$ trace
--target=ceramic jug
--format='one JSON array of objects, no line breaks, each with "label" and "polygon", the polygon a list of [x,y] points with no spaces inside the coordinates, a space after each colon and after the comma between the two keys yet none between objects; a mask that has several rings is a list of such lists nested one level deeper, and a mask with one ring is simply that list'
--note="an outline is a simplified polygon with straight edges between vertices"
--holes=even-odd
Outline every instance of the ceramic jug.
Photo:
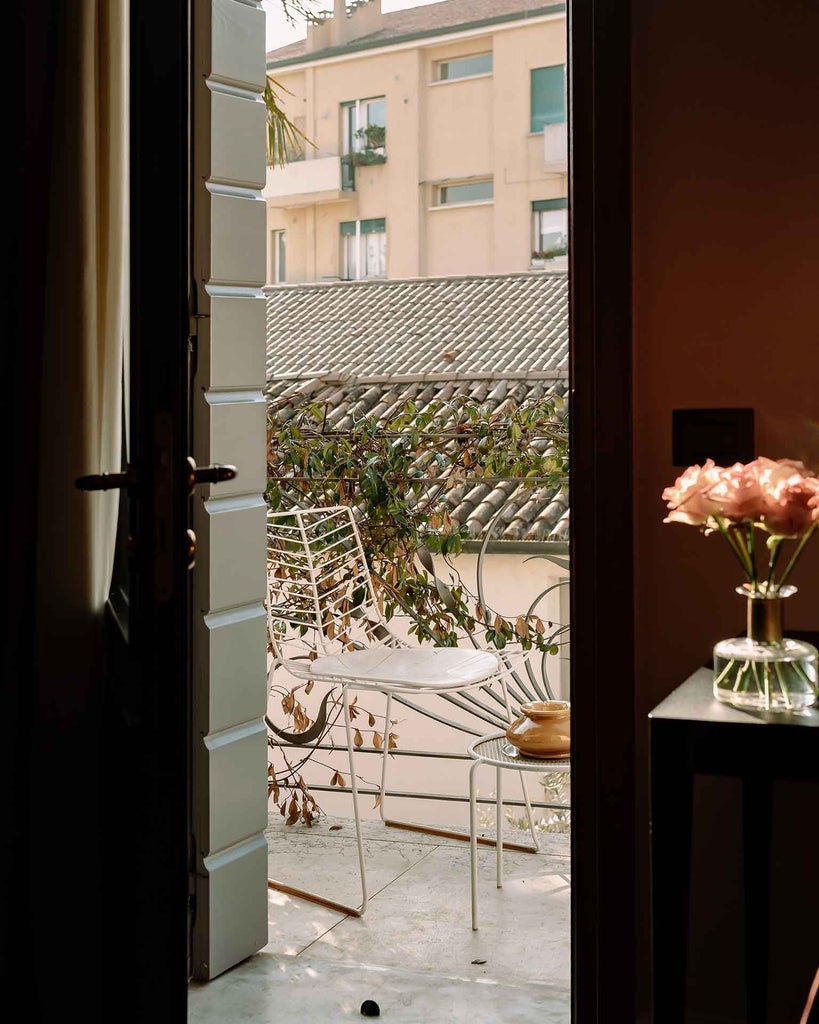
[{"label": "ceramic jug", "polygon": [[565,701],[536,701],[521,704],[521,715],[508,728],[506,732],[507,740],[525,756],[537,758],[553,758],[570,756],[570,703]]}]

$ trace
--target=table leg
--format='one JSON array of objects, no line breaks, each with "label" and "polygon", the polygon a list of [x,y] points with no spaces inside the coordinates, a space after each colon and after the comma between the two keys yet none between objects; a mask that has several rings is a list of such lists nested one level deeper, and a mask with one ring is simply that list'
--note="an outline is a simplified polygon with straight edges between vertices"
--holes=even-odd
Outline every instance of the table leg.
[{"label": "table leg", "polygon": [[470,831],[470,863],[471,897],[472,930],[478,930],[477,915],[477,823],[475,780],[475,772],[479,762],[475,761],[471,766],[469,772]]},{"label": "table leg", "polygon": [[683,1024],[685,1017],[692,822],[693,764],[685,733],[685,726],[653,721],[651,733],[651,868],[652,1024]]},{"label": "table leg", "polygon": [[766,1024],[768,995],[769,912],[771,864],[772,784],[770,778],[754,774],[742,778],[743,851],[744,961],[746,1009],[747,1024]]},{"label": "table leg", "polygon": [[502,788],[502,769],[498,767],[496,770],[496,883],[498,888],[503,888],[503,811]]}]

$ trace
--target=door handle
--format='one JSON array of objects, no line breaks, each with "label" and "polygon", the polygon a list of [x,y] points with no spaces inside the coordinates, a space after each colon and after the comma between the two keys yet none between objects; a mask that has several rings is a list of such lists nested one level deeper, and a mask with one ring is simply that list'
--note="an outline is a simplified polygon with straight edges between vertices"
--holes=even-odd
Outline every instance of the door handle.
[{"label": "door handle", "polygon": [[237,468],[232,465],[215,463],[202,467],[197,467],[196,462],[192,457],[188,457],[186,461],[188,492],[193,493],[194,488],[198,485],[208,483],[218,483],[234,479],[237,475]]},{"label": "door handle", "polygon": [[[75,486],[82,491],[100,491],[123,488],[130,489],[135,488],[137,481],[137,475],[133,467],[129,466],[124,471],[113,473],[90,474],[76,479]],[[193,457],[187,457],[185,464],[186,484],[191,494],[196,486],[205,483],[217,483],[234,479],[237,475],[237,467],[226,464],[213,464],[198,468]]]},{"label": "door handle", "polygon": [[106,473],[86,475],[76,479],[75,484],[76,488],[85,491],[98,491],[122,488],[129,489],[135,487],[137,480],[133,467],[128,466],[125,471],[114,473]]},{"label": "door handle", "polygon": [[[170,525],[173,521],[173,509],[171,505],[171,476],[173,472],[168,465],[166,436],[169,432],[167,417],[161,417],[158,423],[158,441],[155,465],[153,508],[154,530],[154,590],[156,601],[168,601],[174,592],[174,562],[169,556],[173,549],[168,540]],[[123,472],[86,475],[75,480],[75,486],[82,491],[102,491],[117,489],[135,490],[140,482],[135,467],[129,465]],[[235,478],[238,474],[235,466],[224,464],[213,464],[198,468],[193,457],[188,457],[183,464],[184,482],[190,495],[197,485],[224,482]],[[186,565],[189,570],[195,565],[196,539],[192,530],[188,529],[185,536]]]}]

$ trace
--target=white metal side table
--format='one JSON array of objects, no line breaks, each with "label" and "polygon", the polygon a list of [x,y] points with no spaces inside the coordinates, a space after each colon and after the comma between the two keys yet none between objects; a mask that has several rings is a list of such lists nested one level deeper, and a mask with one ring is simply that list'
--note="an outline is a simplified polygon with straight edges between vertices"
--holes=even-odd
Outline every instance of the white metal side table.
[{"label": "white metal side table", "polygon": [[[522,755],[507,740],[505,730],[476,738],[468,748],[468,753],[474,760],[469,772],[471,890],[472,930],[478,930],[477,913],[477,801],[475,785],[475,773],[480,763],[496,767],[496,880],[498,889],[503,887],[503,853],[504,845],[502,841],[503,823],[502,770],[513,770],[546,773],[552,771],[571,771],[570,757],[560,758],[533,758]],[[534,853],[539,851],[540,846],[533,820],[530,813],[529,824],[534,846],[528,848],[520,846],[515,848]]]}]

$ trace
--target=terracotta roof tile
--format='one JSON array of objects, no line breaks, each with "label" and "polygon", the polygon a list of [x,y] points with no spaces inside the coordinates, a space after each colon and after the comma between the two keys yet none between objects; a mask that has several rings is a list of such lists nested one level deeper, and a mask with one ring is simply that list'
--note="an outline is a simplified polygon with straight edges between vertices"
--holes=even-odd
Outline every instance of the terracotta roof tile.
[{"label": "terracotta roof tile", "polygon": [[[386,423],[412,399],[421,410],[431,401],[466,396],[494,410],[545,396],[566,396],[568,389],[568,301],[567,274],[529,274],[274,286],[267,291],[268,407],[283,423],[308,402],[326,404],[329,423],[337,429],[348,429],[358,415],[375,415]],[[553,488],[531,488],[512,480],[496,484],[461,484],[446,493],[446,506],[452,518],[467,525],[471,537],[483,539],[496,513],[501,513],[491,533],[494,540],[568,540],[568,498]],[[459,354],[456,361],[440,364],[441,335],[454,336]]]}]

